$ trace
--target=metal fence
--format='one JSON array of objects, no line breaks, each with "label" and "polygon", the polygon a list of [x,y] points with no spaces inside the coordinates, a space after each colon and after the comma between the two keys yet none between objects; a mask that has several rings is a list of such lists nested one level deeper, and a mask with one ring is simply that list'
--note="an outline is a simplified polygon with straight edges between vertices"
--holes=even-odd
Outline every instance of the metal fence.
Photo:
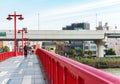
[{"label": "metal fence", "polygon": [[36,53],[38,57],[38,58],[41,62],[47,78],[48,82],[48,84],[120,84],[120,79],[115,76],[112,75],[97,69],[86,65],[75,61],[65,57],[59,55],[42,49],[38,49],[37,48]]},{"label": "metal fence", "polygon": [[[4,53],[0,53],[0,61],[2,61],[9,58],[14,56],[16,54],[13,52],[2,52]],[[22,55],[22,52],[18,52],[17,55]]]}]

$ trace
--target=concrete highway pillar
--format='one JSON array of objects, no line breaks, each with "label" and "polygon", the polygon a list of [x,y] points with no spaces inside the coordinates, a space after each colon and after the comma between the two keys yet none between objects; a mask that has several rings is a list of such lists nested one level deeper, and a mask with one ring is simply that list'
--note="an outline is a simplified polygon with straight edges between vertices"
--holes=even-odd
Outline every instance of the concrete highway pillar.
[{"label": "concrete highway pillar", "polygon": [[104,43],[101,41],[99,40],[96,42],[97,46],[97,56],[100,57],[104,57]]},{"label": "concrete highway pillar", "polygon": [[100,57],[104,57],[105,51],[104,53],[105,46],[104,46],[107,40],[107,36],[105,39],[100,40],[96,40],[95,42],[97,46],[97,56]]}]

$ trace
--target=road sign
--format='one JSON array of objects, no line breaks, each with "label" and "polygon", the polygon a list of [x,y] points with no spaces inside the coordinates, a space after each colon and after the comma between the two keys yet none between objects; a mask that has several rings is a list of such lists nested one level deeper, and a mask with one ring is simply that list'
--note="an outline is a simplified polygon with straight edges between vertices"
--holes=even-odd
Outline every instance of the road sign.
[{"label": "road sign", "polygon": [[5,36],[6,36],[6,32],[0,32],[0,37]]}]

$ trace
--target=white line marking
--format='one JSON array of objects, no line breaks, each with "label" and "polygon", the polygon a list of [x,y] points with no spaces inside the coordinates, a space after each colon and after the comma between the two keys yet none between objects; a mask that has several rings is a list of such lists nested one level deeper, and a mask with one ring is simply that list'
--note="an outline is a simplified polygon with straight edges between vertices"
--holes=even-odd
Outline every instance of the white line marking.
[{"label": "white line marking", "polygon": [[32,66],[34,64],[32,62],[28,62],[28,66]]},{"label": "white line marking", "polygon": [[22,74],[23,73],[23,69],[22,68],[19,72],[19,74]]},{"label": "white line marking", "polygon": [[7,84],[7,83],[9,80],[9,78],[6,78],[6,80],[5,78],[1,84]]},{"label": "white line marking", "polygon": [[31,84],[32,83],[31,79],[32,81],[32,76],[24,76],[22,83],[23,84]]},{"label": "white line marking", "polygon": [[14,61],[14,63],[18,63],[20,61]]},{"label": "white line marking", "polygon": [[15,66],[18,67],[19,67],[20,63],[19,63]]},{"label": "white line marking", "polygon": [[0,71],[0,76],[2,76],[6,75],[8,71],[2,71],[1,73]]}]

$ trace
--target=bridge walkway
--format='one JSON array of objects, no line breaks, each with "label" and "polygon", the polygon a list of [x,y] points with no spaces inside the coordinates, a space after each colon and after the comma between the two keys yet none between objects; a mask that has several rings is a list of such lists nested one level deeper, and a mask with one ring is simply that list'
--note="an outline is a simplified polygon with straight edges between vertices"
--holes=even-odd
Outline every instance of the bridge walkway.
[{"label": "bridge walkway", "polygon": [[46,82],[41,68],[39,64],[39,62],[36,55],[28,55],[27,59],[26,57],[25,59],[24,56],[20,56],[12,57],[1,62],[0,63],[0,84],[46,84]]}]

